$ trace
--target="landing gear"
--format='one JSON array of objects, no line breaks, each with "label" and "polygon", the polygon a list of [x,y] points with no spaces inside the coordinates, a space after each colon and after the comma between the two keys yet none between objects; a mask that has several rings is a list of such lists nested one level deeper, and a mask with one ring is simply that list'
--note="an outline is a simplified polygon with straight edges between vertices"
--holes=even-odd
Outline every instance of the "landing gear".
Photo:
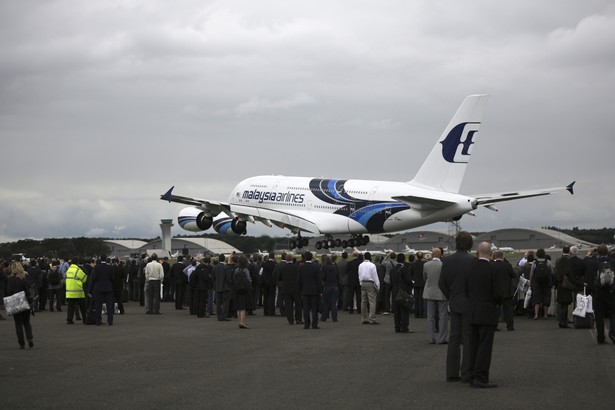
[{"label": "landing gear", "polygon": [[317,250],[324,249],[339,247],[346,248],[348,247],[363,246],[367,245],[369,242],[369,238],[367,235],[363,236],[359,234],[354,234],[349,240],[345,240],[335,239],[330,235],[326,235],[324,240],[316,242],[315,246]]},{"label": "landing gear", "polygon": [[296,249],[294,248],[300,249],[304,247],[309,245],[309,241],[308,238],[302,238],[299,234],[296,239],[291,240],[289,245],[290,249]]}]

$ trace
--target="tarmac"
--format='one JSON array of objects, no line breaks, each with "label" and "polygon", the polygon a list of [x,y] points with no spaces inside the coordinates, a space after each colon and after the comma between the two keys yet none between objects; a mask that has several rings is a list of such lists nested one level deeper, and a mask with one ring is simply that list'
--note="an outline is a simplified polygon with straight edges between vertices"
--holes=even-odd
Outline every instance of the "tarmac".
[{"label": "tarmac", "polygon": [[615,405],[615,346],[607,339],[606,345],[597,345],[595,330],[559,329],[554,318],[536,321],[520,316],[515,317],[515,331],[496,332],[491,369],[491,381],[499,385],[494,389],[474,389],[465,384],[445,382],[446,345],[429,345],[426,336],[426,319],[410,319],[412,334],[394,333],[392,316],[378,315],[379,325],[362,325],[360,315],[340,312],[338,322],[321,322],[318,330],[304,330],[302,325],[289,325],[284,317],[264,317],[260,309],[246,319],[250,329],[240,330],[236,319],[226,322],[192,316],[185,310],[175,310],[173,303],[162,303],[162,315],[146,315],[137,302],[128,302],[125,315],[115,316],[114,326],[66,325],[66,312],[41,312],[32,318],[35,347],[19,351],[12,318],[0,322],[0,409],[55,409],[76,408],[99,409],[400,409],[613,409]]}]

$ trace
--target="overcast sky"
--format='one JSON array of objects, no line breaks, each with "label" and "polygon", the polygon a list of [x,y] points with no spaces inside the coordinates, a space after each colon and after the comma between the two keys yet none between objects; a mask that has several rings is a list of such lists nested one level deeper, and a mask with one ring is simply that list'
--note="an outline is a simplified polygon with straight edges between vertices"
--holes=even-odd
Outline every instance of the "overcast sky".
[{"label": "overcast sky", "polygon": [[[3,156],[0,162],[0,242],[32,238],[85,236],[122,238],[158,236],[160,218],[175,218],[183,205],[164,203],[158,197],[174,184],[176,194],[225,201],[237,182],[252,175],[269,174],[410,181],[466,95],[488,93],[490,99],[461,191],[465,194],[564,186],[576,179],[575,195],[561,194],[500,204],[498,213],[483,208],[461,220],[462,228],[474,231],[543,226],[594,228],[615,226],[615,186],[613,180],[615,93],[615,5],[609,0],[429,1],[295,1],[291,0],[227,1],[5,1],[0,2],[0,135]],[[289,231],[249,225],[248,234],[286,235]],[[424,229],[446,229],[446,224],[434,224]],[[176,226],[173,233],[187,233]]]}]

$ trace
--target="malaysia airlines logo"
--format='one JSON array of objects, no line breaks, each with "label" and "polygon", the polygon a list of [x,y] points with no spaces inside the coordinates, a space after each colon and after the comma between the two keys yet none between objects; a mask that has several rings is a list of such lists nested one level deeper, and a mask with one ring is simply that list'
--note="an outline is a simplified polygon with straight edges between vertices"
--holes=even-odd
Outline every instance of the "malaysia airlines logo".
[{"label": "malaysia airlines logo", "polygon": [[471,148],[474,143],[473,139],[478,130],[480,123],[476,122],[469,122],[467,123],[461,123],[452,128],[445,139],[439,142],[442,144],[442,156],[447,162],[454,163],[468,163],[471,152]]}]

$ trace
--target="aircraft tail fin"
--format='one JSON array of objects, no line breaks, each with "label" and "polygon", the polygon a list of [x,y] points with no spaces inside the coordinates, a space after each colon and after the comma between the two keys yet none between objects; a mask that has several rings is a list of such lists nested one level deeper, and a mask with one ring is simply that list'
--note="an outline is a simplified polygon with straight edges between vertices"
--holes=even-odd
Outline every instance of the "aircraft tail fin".
[{"label": "aircraft tail fin", "polygon": [[458,193],[460,188],[471,153],[472,146],[476,141],[476,135],[479,129],[488,97],[485,93],[466,97],[446,128],[413,180],[407,183],[425,188],[452,193]]}]

